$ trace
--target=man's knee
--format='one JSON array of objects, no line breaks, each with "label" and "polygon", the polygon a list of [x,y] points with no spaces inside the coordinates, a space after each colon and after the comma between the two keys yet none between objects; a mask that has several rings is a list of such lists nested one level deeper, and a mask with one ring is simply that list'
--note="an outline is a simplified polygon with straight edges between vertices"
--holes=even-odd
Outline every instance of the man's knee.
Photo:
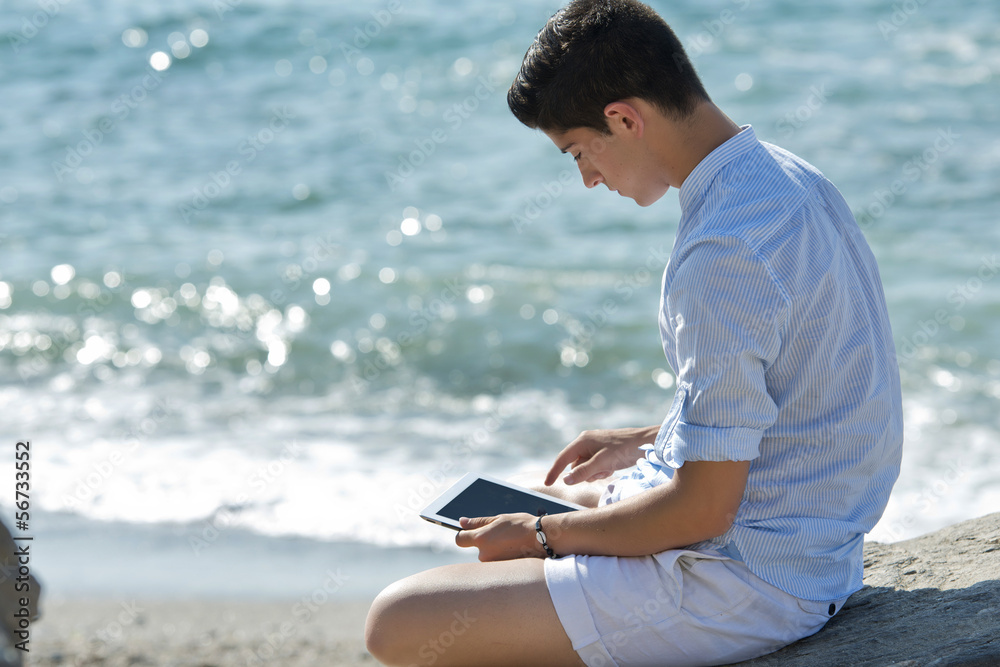
[{"label": "man's knee", "polygon": [[463,648],[470,636],[469,631],[477,619],[469,610],[455,611],[452,604],[441,599],[440,579],[425,572],[407,578],[390,585],[377,596],[370,608],[366,623],[365,638],[368,651],[380,662],[391,667],[409,667],[417,665],[440,665],[469,664],[462,656],[468,655]]},{"label": "man's knee", "polygon": [[373,602],[367,617],[365,631],[366,647],[370,654],[383,664],[389,666],[412,664],[413,655],[408,646],[408,629],[414,625],[406,620],[407,598],[404,582],[396,582],[382,591]]}]

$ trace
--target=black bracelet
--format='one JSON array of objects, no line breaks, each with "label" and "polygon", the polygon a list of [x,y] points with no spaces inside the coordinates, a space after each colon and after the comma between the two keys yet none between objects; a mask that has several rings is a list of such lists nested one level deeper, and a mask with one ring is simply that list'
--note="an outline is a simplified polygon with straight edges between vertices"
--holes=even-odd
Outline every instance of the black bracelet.
[{"label": "black bracelet", "polygon": [[549,558],[559,558],[548,545],[546,536],[542,529],[541,523],[542,515],[537,518],[535,526],[536,532],[536,537],[538,541],[542,546]]}]

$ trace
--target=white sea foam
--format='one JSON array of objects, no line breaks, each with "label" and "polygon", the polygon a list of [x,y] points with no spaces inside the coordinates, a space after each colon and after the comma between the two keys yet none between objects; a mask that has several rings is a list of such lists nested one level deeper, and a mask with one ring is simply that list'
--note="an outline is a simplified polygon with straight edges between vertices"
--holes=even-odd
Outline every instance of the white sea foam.
[{"label": "white sea foam", "polygon": [[[8,120],[0,129],[0,185],[0,406],[12,436],[33,441],[32,504],[66,519],[141,523],[198,540],[237,526],[262,535],[293,535],[375,544],[452,548],[450,533],[416,519],[414,509],[468,469],[504,475],[541,468],[581,429],[657,423],[674,387],[657,340],[658,273],[647,261],[670,246],[680,213],[675,192],[647,209],[581,184],[572,161],[510,118],[501,86],[479,99],[479,73],[513,77],[523,45],[551,12],[538,2],[455,3],[448,13],[412,6],[347,62],[335,46],[372,21],[369,9],[347,3],[288,4],[218,17],[202,3],[148,4],[110,0],[95,14],[91,2],[64,3],[59,19],[21,34],[37,3],[17,2],[9,22],[18,55],[3,72]],[[1000,507],[998,283],[989,270],[1000,242],[995,131],[996,2],[955,12],[947,4],[927,3],[884,37],[876,22],[892,18],[889,8],[801,3],[753,7],[725,23],[707,4],[686,0],[662,9],[680,36],[700,45],[695,62],[713,98],[737,121],[815,164],[839,187],[852,209],[867,216],[864,232],[878,259],[901,359],[907,436],[901,476],[875,539],[901,539]],[[193,49],[150,84],[149,53],[174,45],[173,33],[188,34]],[[392,189],[384,175],[407,159],[413,173]],[[0,502],[10,508],[14,488],[0,467]],[[193,192],[207,200],[185,220],[177,205],[191,203]],[[269,125],[275,112],[293,114],[279,136]],[[753,74],[749,91],[732,84],[739,71]],[[941,132],[956,139],[943,150]]]},{"label": "white sea foam", "polygon": [[[266,403],[217,405],[211,412],[227,410],[243,416],[239,424],[227,429],[195,402],[183,399],[184,385],[178,382],[171,390],[138,389],[123,394],[117,386],[89,396],[67,391],[40,402],[32,444],[35,479],[40,480],[34,498],[38,508],[54,512],[71,512],[91,520],[192,525],[188,535],[197,540],[235,526],[266,535],[297,536],[389,546],[430,546],[448,549],[451,537],[419,519],[416,512],[468,470],[506,477],[525,471],[545,471],[557,451],[583,428],[645,423],[653,407],[605,405],[600,412],[572,407],[562,394],[524,391],[497,398],[449,399],[425,411],[363,417],[340,411],[330,414],[330,398],[284,398]],[[996,509],[998,497],[994,430],[977,424],[944,424],[932,394],[906,401],[907,440],[902,472],[884,517],[871,538],[891,542],[925,533],[948,523]],[[8,387],[0,396],[4,409],[18,408],[20,391]],[[75,415],[71,428],[58,428],[58,414]],[[0,487],[0,501],[9,506],[13,500],[11,489]],[[253,415],[254,407],[267,413]]]}]

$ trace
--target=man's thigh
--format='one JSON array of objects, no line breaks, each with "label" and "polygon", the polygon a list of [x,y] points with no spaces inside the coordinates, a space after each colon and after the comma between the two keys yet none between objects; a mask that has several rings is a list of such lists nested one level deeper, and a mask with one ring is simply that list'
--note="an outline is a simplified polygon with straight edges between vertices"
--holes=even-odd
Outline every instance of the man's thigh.
[{"label": "man's thigh", "polygon": [[509,561],[460,564],[437,568],[408,577],[390,586],[377,597],[369,613],[366,634],[369,649],[375,657],[389,665],[507,665],[578,666],[583,664],[575,652],[557,616],[546,585],[542,559],[518,559]]},{"label": "man's thigh", "polygon": [[573,556],[545,562],[548,588],[566,632],[576,643],[578,654],[593,665],[610,665],[687,667],[735,663],[769,653],[816,631],[828,620],[827,603],[805,603],[758,578],[744,564],[712,552],[677,549],[646,557]]},{"label": "man's thigh", "polygon": [[550,486],[544,485],[544,479],[547,471],[539,470],[518,474],[508,479],[509,482],[558,498],[579,504],[588,507],[596,507],[601,496],[611,480],[620,473],[616,473],[606,479],[593,482],[582,482],[568,486],[560,477]]}]

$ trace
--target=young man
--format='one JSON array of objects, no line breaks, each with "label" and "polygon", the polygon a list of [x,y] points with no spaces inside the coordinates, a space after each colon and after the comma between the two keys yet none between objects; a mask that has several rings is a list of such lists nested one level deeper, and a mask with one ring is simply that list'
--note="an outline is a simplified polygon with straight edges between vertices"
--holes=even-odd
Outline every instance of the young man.
[{"label": "young man", "polygon": [[[388,665],[711,665],[732,663],[767,653],[819,630],[861,584],[863,535],[879,520],[898,472],[902,437],[900,390],[894,348],[876,263],[844,199],[818,170],[790,153],[757,140],[751,127],[739,127],[712,103],[672,31],[651,9],[633,0],[575,0],[549,20],[528,51],[507,98],[512,111],[526,126],[540,129],[564,152],[574,156],[587,187],[602,185],[647,207],[672,187],[678,188],[682,215],[663,281],[659,324],[666,358],[677,375],[677,392],[661,426],[585,432],[559,454],[545,481],[556,495],[570,492],[593,509],[542,518],[521,514],[465,519],[456,543],[479,549],[481,563],[444,567],[416,575],[388,587],[373,603],[366,628],[369,651]],[[631,466],[625,473],[594,491],[595,482]],[[552,486],[566,465],[573,467],[560,487]]]}]

